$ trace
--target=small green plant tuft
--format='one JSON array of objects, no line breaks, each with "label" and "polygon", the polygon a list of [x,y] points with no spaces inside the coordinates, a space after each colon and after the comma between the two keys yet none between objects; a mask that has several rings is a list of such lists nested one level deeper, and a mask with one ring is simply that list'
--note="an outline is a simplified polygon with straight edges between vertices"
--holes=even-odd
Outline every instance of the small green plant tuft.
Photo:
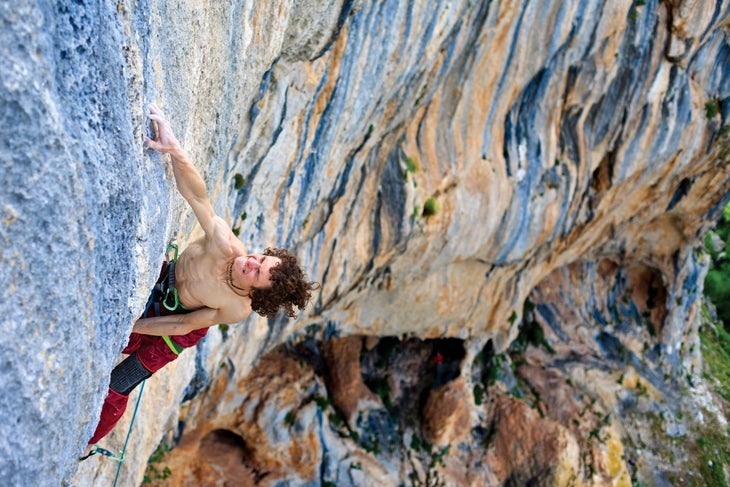
[{"label": "small green plant tuft", "polygon": [[478,384],[474,386],[473,391],[474,398],[475,404],[476,405],[478,406],[483,404],[485,393],[484,387],[483,387],[479,384]]},{"label": "small green plant tuft", "polygon": [[243,188],[245,184],[245,179],[240,173],[236,173],[234,176],[234,188],[235,190],[239,190]]},{"label": "small green plant tuft", "polygon": [[311,399],[312,399],[322,411],[326,410],[330,403],[329,399],[325,397],[318,394],[314,394]]},{"label": "small green plant tuft", "polygon": [[416,451],[422,450],[423,446],[420,437],[414,433],[412,436],[410,445],[410,449]]},{"label": "small green plant tuft", "polygon": [[343,418],[335,407],[333,411],[329,413],[328,418],[331,424],[338,428],[338,429],[345,428],[346,424]]},{"label": "small green plant tuft", "polygon": [[427,218],[433,216],[437,213],[439,209],[439,205],[437,201],[432,197],[430,197],[425,201],[422,212],[422,216]]},{"label": "small green plant tuft", "polygon": [[514,343],[520,347],[523,351],[530,344],[536,347],[544,347],[549,353],[554,355],[556,352],[548,342],[545,337],[543,328],[536,320],[531,312],[535,305],[528,299],[525,303],[523,310],[523,319],[518,336]]},{"label": "small green plant tuft", "polygon": [[488,387],[492,386],[496,383],[500,376],[500,371],[503,365],[508,360],[504,354],[498,354],[500,355],[495,355],[489,358],[487,362],[486,367],[484,374],[483,383]]},{"label": "small green plant tuft", "polygon": [[372,454],[377,455],[381,453],[381,448],[379,440],[376,436],[371,434],[363,443],[362,446],[365,451]]},{"label": "small green plant tuft", "polygon": [[157,464],[160,464],[164,460],[165,456],[169,453],[170,449],[166,444],[160,444],[148,459],[147,468],[143,477],[143,484],[151,484],[153,480],[164,480],[168,478],[172,475],[170,468],[166,466],[160,470]]},{"label": "small green plant tuft", "polygon": [[411,157],[407,157],[406,160],[406,171],[411,173],[415,173],[418,171],[419,167],[418,162],[415,158]]},{"label": "small green plant tuft", "polygon": [[387,380],[383,378],[379,378],[374,381],[373,386],[373,392],[378,395],[381,399],[384,405],[387,409],[391,409],[393,405],[391,398],[390,399],[391,391],[390,385]]},{"label": "small green plant tuft", "polygon": [[289,410],[285,416],[284,421],[284,422],[287,426],[291,426],[295,423],[296,414],[294,410]]},{"label": "small green plant tuft", "polygon": [[719,110],[719,105],[717,99],[713,99],[705,102],[705,110],[707,119],[713,119],[718,114]]}]

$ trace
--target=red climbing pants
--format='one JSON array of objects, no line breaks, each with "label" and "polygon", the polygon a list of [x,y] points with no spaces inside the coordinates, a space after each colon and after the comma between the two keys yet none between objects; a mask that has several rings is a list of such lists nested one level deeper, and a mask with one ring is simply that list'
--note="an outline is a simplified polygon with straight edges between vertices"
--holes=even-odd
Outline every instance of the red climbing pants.
[{"label": "red climbing pants", "polygon": [[[152,374],[176,359],[177,355],[165,341],[162,337],[132,333],[127,346],[123,351],[124,354],[132,354],[136,352],[137,358],[143,367]],[[126,410],[129,396],[116,391],[110,387],[102,408],[100,419],[95,432],[88,444],[96,443],[110,432]],[[153,292],[148,306],[143,317],[162,316],[174,314],[181,314],[190,312],[181,306],[172,311],[159,304],[163,297],[156,288]],[[184,335],[168,337],[180,348],[188,348],[194,346],[206,335],[208,328],[202,328]],[[166,262],[163,266],[159,282],[165,279],[167,265]]]}]

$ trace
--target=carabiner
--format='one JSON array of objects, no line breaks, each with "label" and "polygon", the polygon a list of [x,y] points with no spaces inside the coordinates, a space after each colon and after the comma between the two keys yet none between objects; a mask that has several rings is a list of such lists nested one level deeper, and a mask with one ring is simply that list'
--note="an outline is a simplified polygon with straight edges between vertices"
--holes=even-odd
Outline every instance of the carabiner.
[{"label": "carabiner", "polygon": [[[178,246],[174,243],[170,243],[167,247],[165,253],[165,258],[168,262],[172,260],[172,262],[176,262],[178,258]],[[173,259],[169,259],[169,254],[172,249],[174,253]]]},{"label": "carabiner", "polygon": [[[170,311],[174,311],[178,308],[179,304],[179,299],[177,289],[173,289],[171,294],[170,289],[168,289],[166,293],[165,297],[162,302],[163,306]],[[172,293],[174,299],[174,304],[171,306],[167,304],[168,298]]]}]

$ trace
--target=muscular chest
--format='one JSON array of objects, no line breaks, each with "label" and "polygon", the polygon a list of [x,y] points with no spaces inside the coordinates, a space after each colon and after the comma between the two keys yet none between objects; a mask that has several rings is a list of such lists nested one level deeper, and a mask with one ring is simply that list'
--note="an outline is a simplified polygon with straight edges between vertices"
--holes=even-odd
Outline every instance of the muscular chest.
[{"label": "muscular chest", "polygon": [[214,253],[206,252],[202,248],[190,246],[190,252],[186,251],[177,262],[176,279],[180,299],[186,307],[200,308],[205,307],[219,309],[239,305],[241,300],[249,300],[232,294],[227,285],[224,277],[226,262],[223,256],[219,256]]}]

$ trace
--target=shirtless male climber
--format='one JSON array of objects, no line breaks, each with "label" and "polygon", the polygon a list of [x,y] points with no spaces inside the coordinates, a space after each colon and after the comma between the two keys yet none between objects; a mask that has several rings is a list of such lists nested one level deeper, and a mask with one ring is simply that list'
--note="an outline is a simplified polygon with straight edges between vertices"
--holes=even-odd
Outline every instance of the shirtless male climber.
[{"label": "shirtless male climber", "polygon": [[163,263],[161,275],[150,297],[143,315],[134,325],[129,343],[122,353],[130,355],[113,370],[107,397],[103,405],[99,423],[86,451],[93,454],[92,446],[109,433],[126,409],[129,394],[139,383],[176,358],[183,349],[196,345],[213,325],[238,323],[248,317],[252,310],[272,319],[282,308],[289,318],[296,316],[294,307],[303,310],[318,284],[307,281],[294,256],[284,249],[267,248],[263,254],[250,254],[225,221],[216,214],[207,196],[205,183],[176,138],[165,115],[153,103],[148,117],[157,125],[157,138],[144,140],[147,147],[171,156],[173,171],[178,190],[191,207],[204,232],[204,236],[190,244],[177,260]]}]

